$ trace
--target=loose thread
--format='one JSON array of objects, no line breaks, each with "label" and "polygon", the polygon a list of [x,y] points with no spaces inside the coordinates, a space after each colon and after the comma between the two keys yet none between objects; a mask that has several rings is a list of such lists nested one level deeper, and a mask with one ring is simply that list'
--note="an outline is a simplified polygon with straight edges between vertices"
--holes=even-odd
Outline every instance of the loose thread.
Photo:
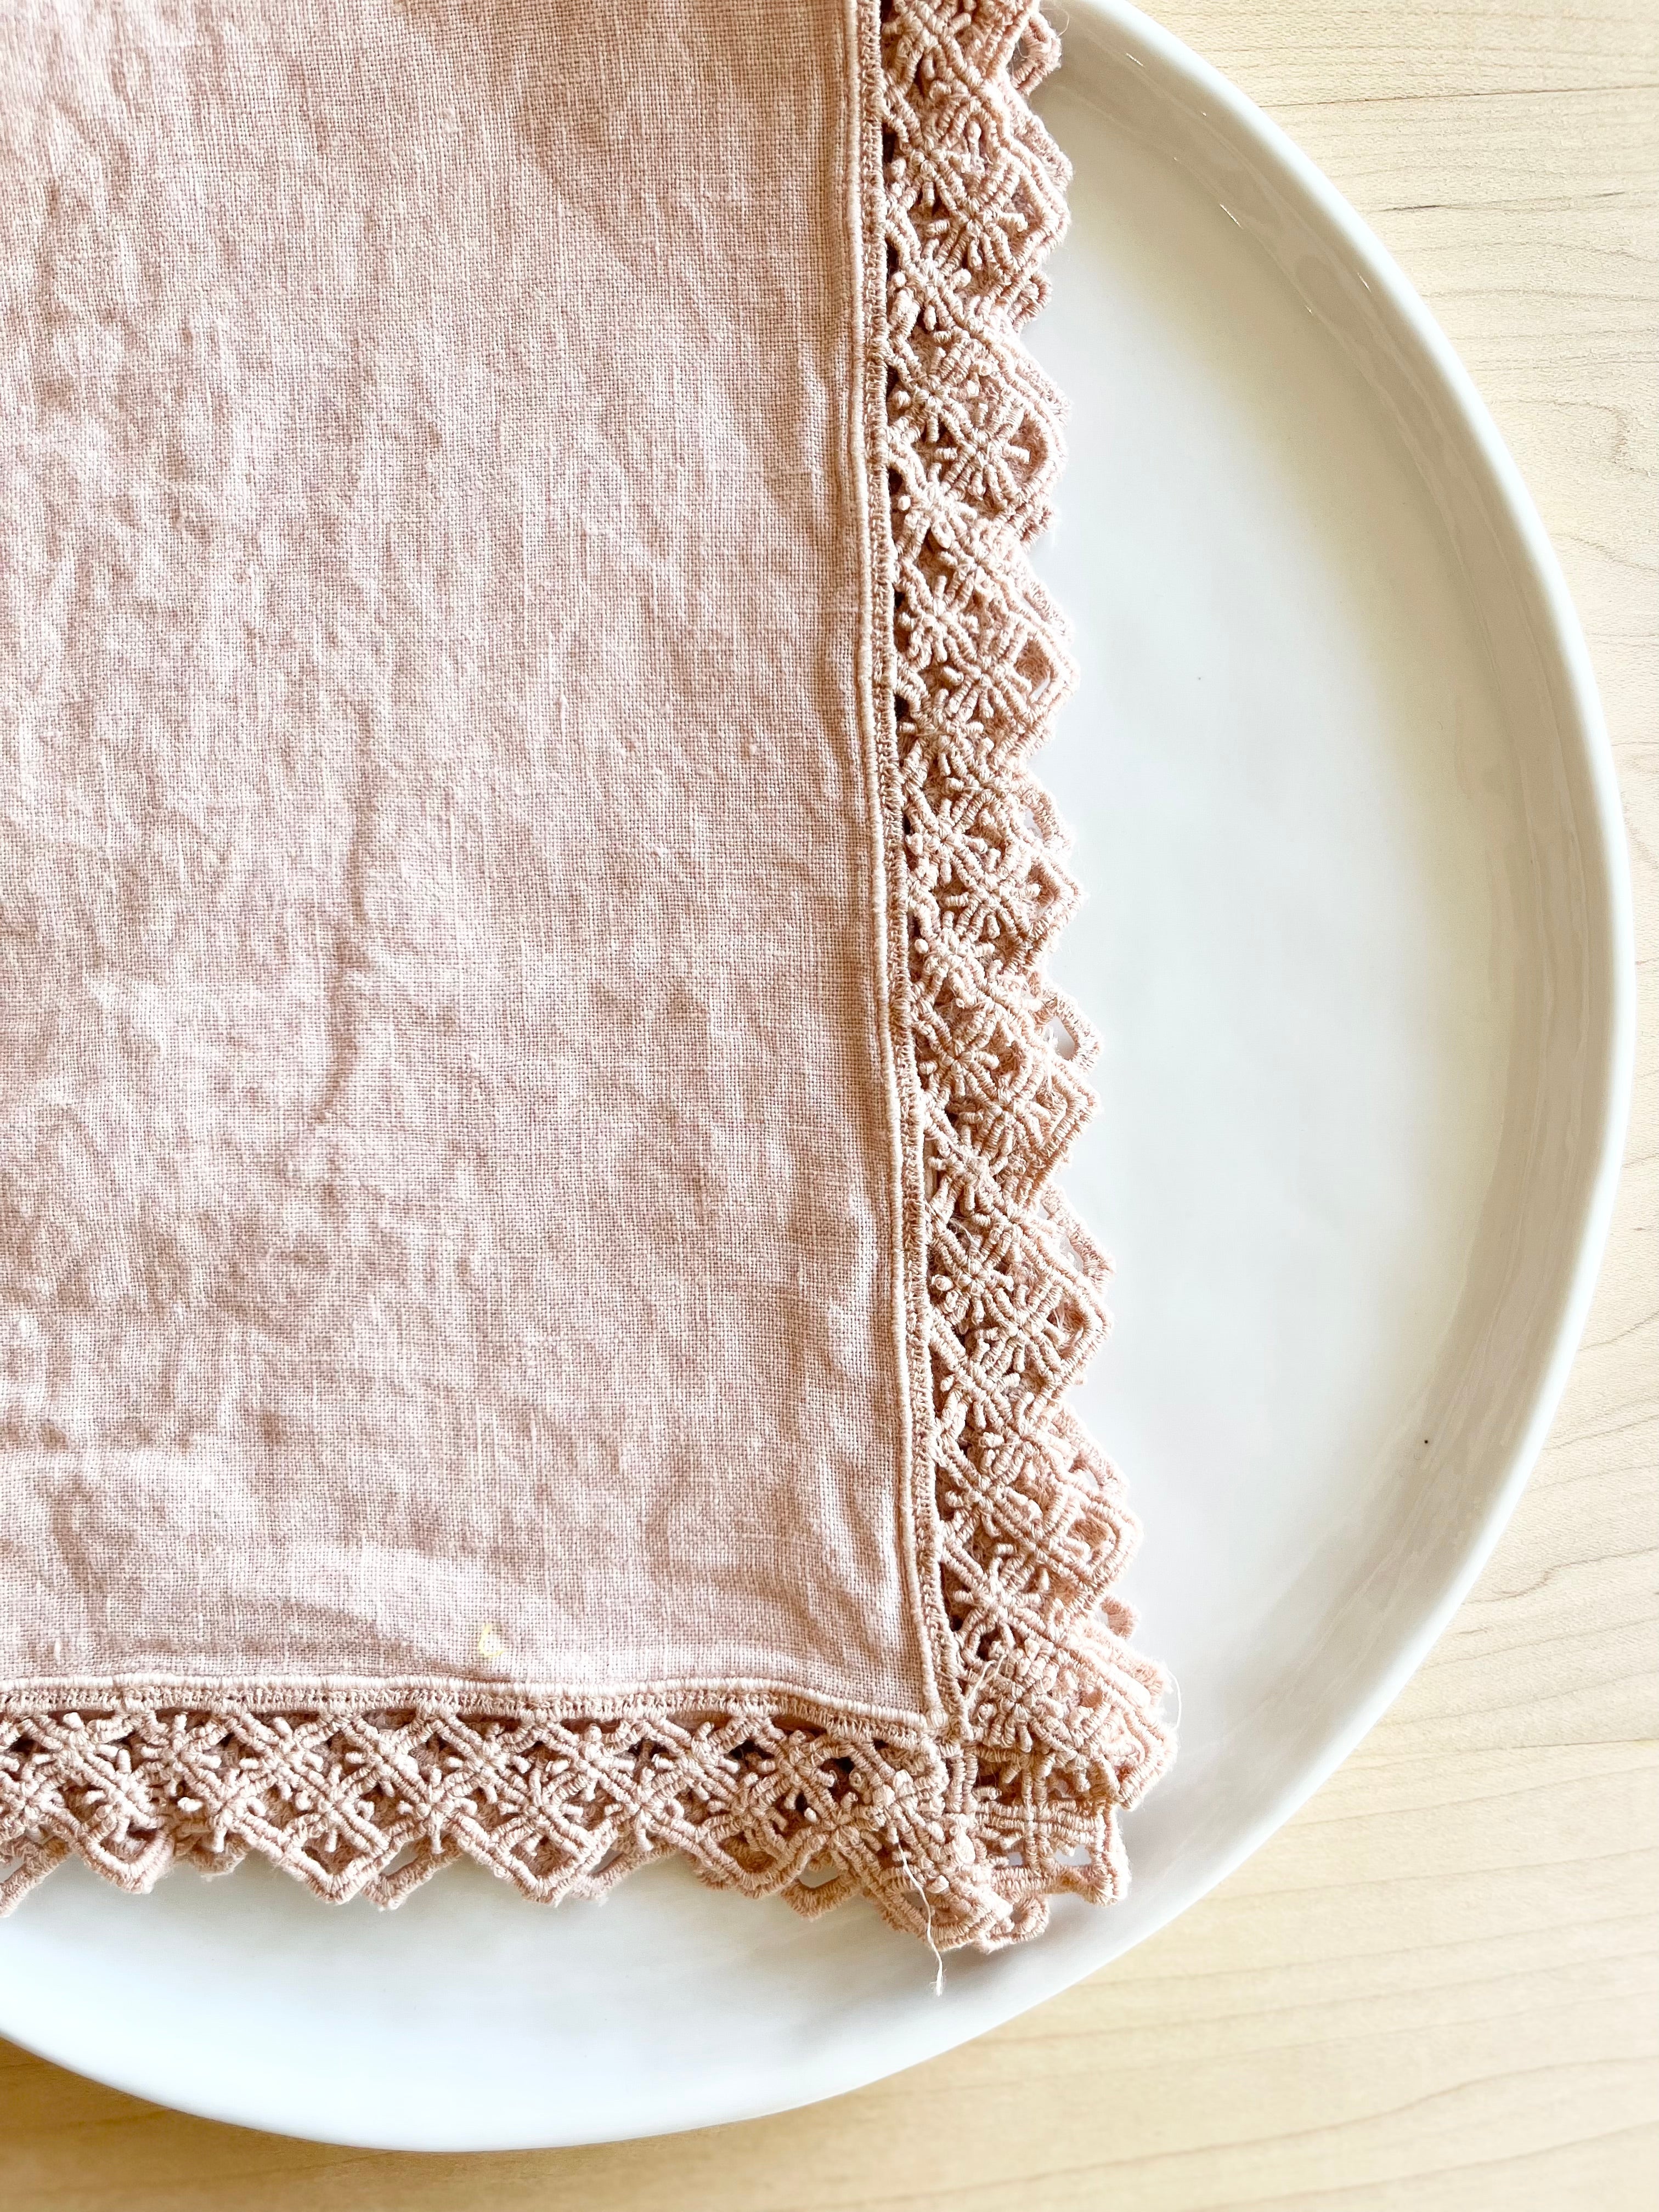
[{"label": "loose thread", "polygon": [[934,1940],[931,1904],[926,1890],[915,1876],[902,1843],[896,1840],[896,1847],[907,1879],[921,1899],[925,1917],[925,1939],[937,1965],[933,1987],[935,1998],[943,1998],[945,1985],[945,1960]]}]

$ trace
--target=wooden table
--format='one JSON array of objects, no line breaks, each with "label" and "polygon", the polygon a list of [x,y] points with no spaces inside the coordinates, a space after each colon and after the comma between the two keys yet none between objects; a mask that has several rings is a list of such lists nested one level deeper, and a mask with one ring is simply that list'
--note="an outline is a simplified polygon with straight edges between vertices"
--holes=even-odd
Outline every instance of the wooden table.
[{"label": "wooden table", "polygon": [[1308,2212],[1646,2212],[1659,2201],[1659,1778],[1655,1725],[1656,1462],[1659,1462],[1659,1182],[1653,980],[1659,892],[1659,6],[1629,0],[1165,0],[1162,19],[1280,119],[1381,233],[1451,335],[1496,415],[1554,537],[1589,639],[1624,779],[1647,995],[1636,1119],[1613,1240],[1586,1340],[1549,1448],[1498,1553],[1453,1627],[1398,1705],[1315,1801],[1221,1890],[1115,1967],[979,2043],[842,2101],[733,2130],[568,2153],[417,2159],[337,2150],[240,2132],[149,2107],[0,2045],[0,2198],[12,2212],[506,2212],[566,2204],[602,2212],[1210,2212],[1251,2206]]}]

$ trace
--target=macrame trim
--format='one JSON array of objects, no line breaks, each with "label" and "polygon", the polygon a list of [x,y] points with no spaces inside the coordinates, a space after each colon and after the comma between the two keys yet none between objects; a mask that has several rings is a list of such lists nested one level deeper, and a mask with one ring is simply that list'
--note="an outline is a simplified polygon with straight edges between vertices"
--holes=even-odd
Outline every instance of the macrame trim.
[{"label": "macrame trim", "polygon": [[0,1911],[69,1855],[133,1892],[180,1863],[217,1873],[257,1851],[326,1898],[394,1905],[447,1862],[466,1855],[541,1901],[599,1894],[651,1858],[678,1852],[709,1883],[815,1913],[861,1893],[893,1924],[945,1947],[994,1948],[1040,1931],[1054,1893],[1111,1899],[1127,1879],[1115,1821],[1165,1768],[1174,1741],[1157,1714],[1165,1678],[1127,1644],[1133,1618],[1112,1593],[1136,1534],[1116,1478],[1062,1404],[1104,1331],[1103,1261],[1057,1192],[1054,1176],[1091,1108],[1089,1030],[1043,975],[1045,955],[1075,902],[1056,812],[1024,765],[1072,682],[1060,621],[1024,551],[1046,524],[1060,453],[1060,401],[1015,335],[1046,296],[1042,262],[1064,228],[1066,165],[1025,100],[1057,55],[1032,0],[857,0],[865,104],[871,481],[878,637],[872,665],[889,714],[877,733],[890,825],[895,1057],[916,1132],[908,1226],[914,1317],[927,1342],[918,1386],[915,1548],[944,1713],[938,1729],[908,1729],[752,1691],[711,1692],[707,1710],[629,1708],[582,1715],[487,1686],[464,1699],[387,1705],[387,1691],[329,1693],[301,1710],[172,1701],[161,1684],[42,1711],[39,1688],[0,1694]]}]

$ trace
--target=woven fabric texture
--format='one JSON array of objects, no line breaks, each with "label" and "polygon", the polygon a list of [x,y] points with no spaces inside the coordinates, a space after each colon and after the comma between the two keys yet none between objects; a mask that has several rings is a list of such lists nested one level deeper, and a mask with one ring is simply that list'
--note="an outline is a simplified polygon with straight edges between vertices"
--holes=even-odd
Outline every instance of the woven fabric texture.
[{"label": "woven fabric texture", "polygon": [[8,586],[0,631],[9,767],[0,842],[9,994],[0,1060],[0,1910],[70,1854],[128,1889],[259,1852],[327,1897],[391,1903],[461,1854],[544,1901],[596,1893],[669,1851],[714,1883],[817,1913],[854,1894],[940,1948],[1034,1935],[1057,1893],[1109,1899],[1127,1877],[1116,1823],[1171,1756],[1162,1688],[1115,1590],[1134,1535],[1117,1478],[1064,1405],[1103,1331],[1103,1261],[1054,1180],[1088,1108],[1089,1031],[1042,965],[1075,897],[1054,811],[1026,764],[1071,683],[1060,620],[1028,564],[1058,468],[1060,403],[1018,343],[1065,220],[1065,166],[1027,102],[1055,46],[1030,0],[789,0],[764,20],[738,1],[23,0],[0,32]]}]

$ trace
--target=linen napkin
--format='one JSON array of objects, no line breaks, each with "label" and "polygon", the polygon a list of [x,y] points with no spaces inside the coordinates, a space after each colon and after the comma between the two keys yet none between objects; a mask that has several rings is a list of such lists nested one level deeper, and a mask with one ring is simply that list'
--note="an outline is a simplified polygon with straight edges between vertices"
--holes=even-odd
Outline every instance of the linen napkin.
[{"label": "linen napkin", "polygon": [[1073,897],[1055,816],[1025,763],[1070,680],[1059,618],[1026,562],[1058,462],[1058,398],[1016,342],[1064,222],[1065,166],[1025,102],[1054,42],[1024,0],[12,0],[0,20],[4,782],[0,799],[0,1869],[6,1905],[70,1853],[128,1889],[258,1851],[326,1897],[392,1902],[461,1853],[544,1900],[595,1893],[665,1851],[715,1884],[817,1911],[854,1893],[939,1948],[1032,1935],[1056,1892],[1108,1899],[1126,1879],[1116,1822],[1168,1759],[1158,1669],[1131,1650],[1115,1583],[1133,1535],[1117,1479],[1063,1405],[1103,1330],[1102,1261],[1053,1182],[1088,1104],[1086,1030],[1042,968]]}]

